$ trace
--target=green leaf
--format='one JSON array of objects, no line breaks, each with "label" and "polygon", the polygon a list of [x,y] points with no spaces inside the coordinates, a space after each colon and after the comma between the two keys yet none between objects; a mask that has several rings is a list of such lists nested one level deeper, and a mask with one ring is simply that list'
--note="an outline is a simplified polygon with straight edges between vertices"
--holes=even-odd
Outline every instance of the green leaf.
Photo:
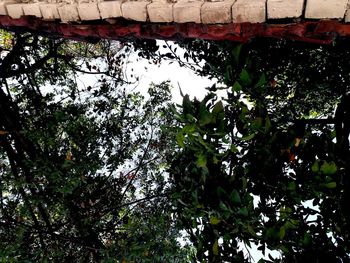
[{"label": "green leaf", "polygon": [[244,191],[247,187],[247,183],[248,183],[246,178],[244,177],[242,177],[242,188]]},{"label": "green leaf", "polygon": [[290,207],[282,206],[280,209],[280,214],[282,219],[284,219],[288,218],[291,213],[292,213],[292,209]]},{"label": "green leaf", "polygon": [[182,130],[182,133],[188,134],[192,134],[196,129],[196,128],[195,124],[188,124],[184,126]]},{"label": "green leaf", "polygon": [[247,217],[248,215],[248,211],[246,207],[243,207],[239,209],[238,214],[242,216]]},{"label": "green leaf", "polygon": [[220,202],[219,205],[220,209],[224,211],[230,211],[230,209],[222,202]]},{"label": "green leaf", "polygon": [[332,189],[336,188],[337,184],[336,182],[332,182],[324,184],[325,187],[331,189]]},{"label": "green leaf", "polygon": [[254,138],[256,134],[254,133],[251,134],[243,137],[240,139],[244,141],[249,141],[253,139]]},{"label": "green leaf", "polygon": [[242,90],[242,86],[239,84],[240,83],[236,81],[232,87],[232,91],[238,92]]},{"label": "green leaf", "polygon": [[182,132],[178,132],[176,135],[176,140],[178,145],[182,148],[186,147],[185,146],[185,142],[184,144],[185,138],[185,137]]},{"label": "green leaf", "polygon": [[202,102],[199,107],[199,124],[202,126],[210,123],[211,121],[211,116],[204,103]]},{"label": "green leaf", "polygon": [[295,219],[291,219],[287,221],[284,226],[287,229],[297,229],[299,224],[299,221]]},{"label": "green leaf", "polygon": [[327,175],[332,175],[336,173],[337,171],[337,167],[335,163],[333,161],[329,163],[325,161],[324,162],[321,166],[320,170],[322,174]]},{"label": "green leaf", "polygon": [[215,240],[214,244],[213,245],[212,250],[214,255],[217,256],[219,255],[219,251],[218,240]]},{"label": "green leaf", "polygon": [[230,150],[230,151],[234,153],[238,153],[239,152],[238,148],[234,145],[231,145]]},{"label": "green leaf", "polygon": [[193,113],[192,106],[193,106],[191,101],[190,100],[189,95],[186,94],[183,98],[182,106],[183,108],[183,113],[186,117],[187,114],[191,114]]},{"label": "green leaf", "polygon": [[240,45],[235,46],[233,50],[232,49],[232,54],[237,65],[239,64],[240,53],[241,53],[242,44],[238,44]]},{"label": "green leaf", "polygon": [[219,186],[217,189],[217,193],[219,197],[223,197],[227,196],[227,192],[221,187]]},{"label": "green leaf", "polygon": [[241,203],[241,199],[238,192],[236,192],[238,191],[234,189],[231,193],[230,196],[231,201],[236,204],[240,204]]},{"label": "green leaf", "polygon": [[225,81],[223,82],[228,83],[231,81],[232,71],[232,67],[233,66],[230,65],[226,66],[226,68],[224,76]]},{"label": "green leaf", "polygon": [[288,190],[291,191],[295,191],[296,190],[296,186],[295,182],[290,182],[287,187]]},{"label": "green leaf", "polygon": [[211,216],[209,220],[211,225],[217,225],[222,221],[219,219],[215,216]]},{"label": "green leaf", "polygon": [[285,227],[281,226],[283,227],[280,227],[279,234],[279,239],[282,240],[284,239],[286,232],[286,231]]},{"label": "green leaf", "polygon": [[247,228],[248,231],[252,236],[257,237],[257,235],[253,228],[251,227],[253,226],[248,225]]},{"label": "green leaf", "polygon": [[257,84],[256,83],[255,88],[259,88],[262,87],[266,85],[266,75],[263,73],[262,73]]},{"label": "green leaf", "polygon": [[214,115],[218,115],[219,113],[223,113],[224,111],[224,109],[222,101],[218,101],[214,106],[212,112]]},{"label": "green leaf", "polygon": [[246,69],[243,69],[241,72],[239,77],[242,85],[247,86],[251,85],[252,81],[248,72]]},{"label": "green leaf", "polygon": [[218,156],[213,156],[213,158],[212,159],[214,164],[217,164],[221,161],[216,157]]},{"label": "green leaf", "polygon": [[207,156],[204,154],[202,153],[198,155],[197,158],[197,166],[202,168],[206,168],[207,160]]},{"label": "green leaf", "polygon": [[[218,133],[219,132],[222,132],[224,128],[224,121],[223,123],[224,117],[224,107],[222,101],[218,101],[214,106],[212,111],[211,118],[211,123],[216,124]],[[222,136],[224,135],[223,133]]]},{"label": "green leaf", "polygon": [[307,246],[311,244],[312,240],[312,238],[310,234],[309,233],[305,233],[303,238],[302,243],[304,246]]},{"label": "green leaf", "polygon": [[269,117],[270,116],[266,116],[265,123],[265,132],[266,132],[270,131],[272,124],[271,126],[271,121]]},{"label": "green leaf", "polygon": [[184,148],[185,146],[184,142],[185,138],[182,132],[178,132],[176,135],[176,140],[178,144],[181,148]]},{"label": "green leaf", "polygon": [[311,169],[313,173],[318,173],[320,168],[319,165],[319,160],[316,160],[314,164],[312,165]]}]

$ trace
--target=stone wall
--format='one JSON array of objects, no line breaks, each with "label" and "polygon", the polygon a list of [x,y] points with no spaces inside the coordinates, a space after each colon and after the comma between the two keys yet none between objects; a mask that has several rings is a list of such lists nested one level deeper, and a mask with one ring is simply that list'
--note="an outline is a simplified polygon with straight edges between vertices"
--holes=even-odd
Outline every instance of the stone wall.
[{"label": "stone wall", "polygon": [[8,16],[13,19],[17,19],[23,16],[33,16],[48,21],[60,21],[65,23],[98,20],[104,19],[112,24],[117,17],[140,22],[163,23],[173,23],[222,24],[251,22],[249,23],[261,23],[275,20],[288,19],[333,19],[340,20],[346,23],[350,21],[350,1],[346,0],[228,0],[213,0],[209,1],[189,0],[138,0],[134,1],[128,0],[105,1],[93,0],[0,0],[0,15]]},{"label": "stone wall", "polygon": [[212,40],[224,40],[245,42],[256,37],[282,38],[321,44],[331,44],[337,37],[350,38],[350,0],[213,0],[209,1],[187,0],[114,0],[110,1],[90,0],[0,0],[0,27],[14,31],[30,31],[46,35],[92,41],[91,40],[103,38],[111,39],[144,38],[175,40],[186,38],[198,38]]}]

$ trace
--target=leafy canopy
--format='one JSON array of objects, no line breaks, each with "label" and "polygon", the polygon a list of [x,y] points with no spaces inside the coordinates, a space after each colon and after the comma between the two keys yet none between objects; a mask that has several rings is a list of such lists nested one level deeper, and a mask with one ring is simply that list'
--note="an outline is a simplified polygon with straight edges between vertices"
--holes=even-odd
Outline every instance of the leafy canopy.
[{"label": "leafy canopy", "polygon": [[[196,63],[193,67],[200,74],[218,78],[224,84],[211,87],[203,101],[184,96],[182,105],[175,116],[181,124],[178,128],[176,137],[180,150],[172,161],[170,172],[177,191],[177,213],[182,224],[196,249],[196,260],[200,262],[250,262],[249,248],[253,245],[264,253],[269,252],[265,249],[280,251],[281,258],[260,259],[261,262],[343,262],[349,260],[349,213],[347,207],[349,199],[349,98],[347,94],[349,88],[348,51],[341,44],[331,47],[300,46],[298,43],[262,40],[244,45],[233,45],[229,43],[212,43],[197,41],[183,44],[187,49],[185,56]],[[223,88],[227,94],[220,99],[216,92]],[[203,62],[204,66],[198,67]]]},{"label": "leafy canopy", "polygon": [[[170,52],[162,53],[155,41],[137,41],[131,44],[102,41],[96,45],[48,39],[27,34],[9,35],[1,43],[0,135],[1,175],[0,223],[1,257],[3,261],[154,262],[249,262],[253,245],[267,255],[261,262],[345,262],[349,261],[349,167],[349,77],[349,53],[345,41],[329,47],[307,46],[296,43],[263,39],[242,45],[223,42],[191,41],[179,43],[185,50],[183,55],[167,43]],[[148,97],[127,90],[125,85],[135,84],[122,74],[126,59],[136,48],[138,54],[157,64],[162,60],[178,61],[180,65],[194,70],[200,75],[218,79],[220,83],[209,88],[206,96],[201,101],[184,94],[182,106],[170,103],[169,82],[150,86]],[[185,230],[189,243],[181,247],[178,241]],[[269,250],[277,250],[282,256],[276,259],[269,255]],[[226,93],[221,98],[218,91]]]},{"label": "leafy canopy", "polygon": [[171,188],[167,181],[166,158],[170,153],[173,144],[168,134],[162,131],[162,127],[173,123],[172,116],[167,109],[170,98],[169,82],[149,86],[147,97],[129,88],[133,84],[123,76],[123,63],[133,47],[122,43],[101,42],[97,45],[61,40],[54,40],[26,34],[10,35],[12,44],[4,47],[1,51],[0,76],[1,85],[0,94],[0,194],[0,260],[10,262],[131,262],[142,258],[142,262],[185,262],[188,254],[186,248],[181,248],[177,240],[180,234],[173,223],[174,217],[169,199]]}]

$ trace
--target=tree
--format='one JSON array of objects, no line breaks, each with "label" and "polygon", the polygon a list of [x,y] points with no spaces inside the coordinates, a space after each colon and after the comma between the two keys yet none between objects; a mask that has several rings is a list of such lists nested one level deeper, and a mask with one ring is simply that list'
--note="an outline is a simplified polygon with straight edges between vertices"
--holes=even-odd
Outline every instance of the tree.
[{"label": "tree", "polygon": [[[345,42],[326,47],[301,45],[297,43],[263,39],[242,45],[225,42],[185,41],[179,44],[186,49],[183,58],[169,44],[170,52],[160,53],[156,42],[143,40],[131,44],[102,42],[95,46],[56,39],[52,40],[27,34],[8,36],[1,54],[0,126],[1,186],[0,232],[2,259],[8,261],[177,262],[250,262],[249,247],[255,244],[260,251],[278,250],[282,258],[261,259],[261,262],[349,262],[349,212],[347,205],[349,198],[349,95],[348,52]],[[208,94],[203,100],[191,99],[186,94],[180,107],[169,102],[169,83],[150,86],[149,98],[144,98],[141,94],[127,91],[122,84],[128,84],[123,75],[123,60],[135,46],[138,54],[158,64],[161,59],[175,60],[202,75],[218,79],[221,83],[208,88]],[[182,230],[186,230],[190,244],[184,247],[177,244]],[[219,97],[217,90],[224,90],[227,96]],[[80,77],[85,79],[86,86],[79,84]]]},{"label": "tree", "polygon": [[[184,96],[182,105],[177,111],[176,117],[181,124],[176,131],[179,150],[173,158],[170,173],[177,191],[177,213],[197,252],[195,259],[201,262],[240,262],[249,261],[249,255],[245,256],[241,246],[255,243],[260,251],[279,250],[283,259],[270,258],[261,262],[349,262],[349,213],[346,205],[349,199],[349,142],[348,97],[349,83],[348,65],[349,51],[342,42],[330,47],[302,46],[298,43],[264,40],[242,45],[196,41],[186,43],[188,57],[196,64],[204,63],[204,67],[197,67],[197,73],[217,78],[225,84],[209,88],[208,96],[201,101]],[[228,95],[220,100],[216,94],[217,89],[226,89]]]},{"label": "tree", "polygon": [[101,41],[98,45],[41,37],[28,34],[6,35],[8,40],[1,50],[0,77],[1,86],[0,93],[0,157],[0,255],[1,261],[20,262],[29,261],[52,262],[131,262],[142,258],[142,262],[185,262],[188,251],[180,247],[177,241],[179,234],[173,223],[169,198],[170,188],[167,182],[165,170],[166,165],[165,158],[169,153],[172,143],[168,136],[161,128],[173,122],[171,114],[167,109],[170,98],[169,83],[165,82],[149,87],[148,98],[137,92],[128,91],[122,72],[124,59],[132,49],[129,45]]}]

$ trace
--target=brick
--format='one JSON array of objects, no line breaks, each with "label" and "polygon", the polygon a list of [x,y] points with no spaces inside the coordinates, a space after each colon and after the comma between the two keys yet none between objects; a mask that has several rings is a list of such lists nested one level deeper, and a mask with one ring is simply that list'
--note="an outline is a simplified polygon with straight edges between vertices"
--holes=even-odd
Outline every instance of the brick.
[{"label": "brick", "polygon": [[206,2],[202,5],[201,10],[201,19],[202,23],[207,24],[220,24],[231,23],[232,21],[232,5],[234,4],[235,0],[228,0],[230,1],[214,2]]},{"label": "brick", "polygon": [[173,14],[173,6],[174,4],[164,1],[164,2],[157,1],[152,3],[147,6],[147,10],[150,21],[150,22],[159,23],[173,22],[174,21]]},{"label": "brick", "polygon": [[69,5],[64,5],[59,7],[58,10],[62,22],[71,22],[78,21],[80,20],[76,4],[71,4]]},{"label": "brick", "polygon": [[222,25],[218,24],[216,25],[208,25],[207,28],[207,34],[212,36],[217,39],[221,39],[219,38],[222,37],[229,35],[232,35],[239,36],[241,32],[241,28],[240,24],[228,24]]},{"label": "brick", "polygon": [[40,10],[42,14],[43,19],[46,20],[50,21],[53,20],[60,19],[60,16],[58,11],[58,7],[60,7],[60,4],[40,4]]},{"label": "brick", "polygon": [[305,18],[316,19],[343,19],[345,15],[346,11],[347,5],[348,0],[307,0],[307,2],[305,14]]},{"label": "brick", "polygon": [[181,1],[174,4],[173,9],[174,22],[181,23],[186,23],[190,22],[201,23],[201,8],[204,2],[200,1]]},{"label": "brick", "polygon": [[241,23],[245,22],[256,23],[262,23],[266,21],[266,0],[237,0],[232,7],[232,21],[235,23]]},{"label": "brick", "polygon": [[304,4],[304,0],[268,0],[267,3],[267,15],[268,19],[276,19],[293,18],[297,18],[302,16]]},{"label": "brick", "polygon": [[101,19],[122,17],[122,12],[121,7],[122,1],[104,1],[97,4],[100,12]]},{"label": "brick", "polygon": [[156,35],[163,36],[161,37],[169,38],[175,36],[177,33],[177,26],[173,24],[171,25],[154,25],[152,28],[152,32]]},{"label": "brick", "polygon": [[93,3],[82,3],[77,6],[78,12],[80,19],[86,21],[93,20],[97,20],[101,19],[100,14],[100,12],[98,8],[97,3]]},{"label": "brick", "polygon": [[11,18],[16,19],[17,19],[24,15],[23,6],[25,4],[10,4],[6,6],[8,14]]},{"label": "brick", "polygon": [[34,16],[40,18],[42,17],[42,14],[40,9],[40,5],[37,3],[33,3],[35,4],[29,4],[23,5],[23,10],[25,15],[30,16]]},{"label": "brick", "polygon": [[192,38],[201,38],[201,36],[206,35],[206,29],[207,29],[205,25],[199,24],[190,24],[188,28],[187,37]]},{"label": "brick", "polygon": [[126,19],[131,20],[143,22],[147,21],[147,5],[151,3],[147,1],[128,1],[123,3],[121,8],[122,12],[122,16]]},{"label": "brick", "polygon": [[116,26],[112,29],[114,29],[114,31],[113,35],[124,37],[127,36],[141,36],[141,27],[139,23],[137,24],[130,25],[124,26]]}]

